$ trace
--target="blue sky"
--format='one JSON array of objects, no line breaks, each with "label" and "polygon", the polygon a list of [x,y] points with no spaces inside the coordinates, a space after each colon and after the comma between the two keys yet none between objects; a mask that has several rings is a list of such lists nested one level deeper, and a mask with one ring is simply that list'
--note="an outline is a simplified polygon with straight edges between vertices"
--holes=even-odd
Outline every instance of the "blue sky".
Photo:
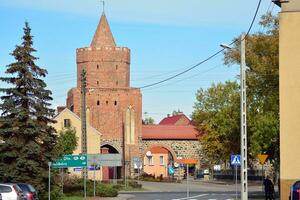
[{"label": "blue sky", "polygon": [[[193,0],[182,1],[174,0],[108,0],[105,6],[105,12],[118,46],[125,46],[131,49],[131,86],[140,87],[160,80],[175,74],[188,67],[204,59],[219,48],[220,43],[229,43],[236,36],[247,29],[252,18],[257,4],[257,0],[211,0],[207,1]],[[0,73],[2,77],[6,65],[12,62],[13,58],[9,55],[17,44],[21,43],[22,31],[25,19],[30,23],[34,37],[34,46],[38,51],[35,55],[40,58],[38,64],[48,70],[49,74],[45,81],[53,92],[53,106],[64,105],[67,91],[76,85],[76,62],[75,52],[76,48],[89,46],[100,17],[102,10],[102,5],[99,0],[5,0],[0,0]],[[179,109],[188,115],[192,114],[197,89],[209,87],[212,83],[223,82],[227,80],[235,80],[239,70],[238,66],[228,67],[223,65],[222,55],[178,78],[163,84],[142,90],[143,98],[143,112],[148,112],[147,116],[153,117],[157,122],[163,117],[175,110]],[[273,6],[269,0],[263,0],[259,13],[259,17],[269,9],[277,14],[278,8]],[[257,21],[252,32],[260,30]]]}]

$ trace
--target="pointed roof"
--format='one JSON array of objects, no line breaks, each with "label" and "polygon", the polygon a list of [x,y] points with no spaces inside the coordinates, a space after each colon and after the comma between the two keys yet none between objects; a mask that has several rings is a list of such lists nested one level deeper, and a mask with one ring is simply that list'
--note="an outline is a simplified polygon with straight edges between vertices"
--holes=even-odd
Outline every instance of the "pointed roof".
[{"label": "pointed roof", "polygon": [[98,25],[92,41],[91,43],[91,47],[115,47],[116,45],[106,17],[104,13],[103,13],[101,17],[100,21]]}]

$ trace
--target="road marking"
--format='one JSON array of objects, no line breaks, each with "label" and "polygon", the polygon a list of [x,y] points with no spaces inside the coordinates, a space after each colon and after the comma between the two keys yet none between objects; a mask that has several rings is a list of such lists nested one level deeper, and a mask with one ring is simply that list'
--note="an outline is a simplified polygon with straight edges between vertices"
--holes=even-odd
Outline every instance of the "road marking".
[{"label": "road marking", "polygon": [[181,198],[179,199],[171,199],[174,200],[193,200],[194,198],[206,196],[209,194],[202,194],[200,195],[194,196]]}]

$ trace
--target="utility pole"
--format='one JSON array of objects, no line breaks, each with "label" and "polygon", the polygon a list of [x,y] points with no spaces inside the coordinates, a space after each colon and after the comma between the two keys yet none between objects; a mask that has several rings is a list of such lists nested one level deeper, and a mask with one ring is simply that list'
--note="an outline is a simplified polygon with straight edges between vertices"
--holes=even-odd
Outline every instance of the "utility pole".
[{"label": "utility pole", "polygon": [[126,158],[125,151],[126,153],[125,148],[125,143],[126,145],[125,138],[125,124],[126,123],[122,122],[122,137],[123,135],[122,139],[123,137],[122,141],[123,145],[122,143],[122,149],[123,157],[122,155],[123,159],[123,179],[125,186],[126,184]]},{"label": "utility pole", "polygon": [[[86,79],[86,71],[87,70],[83,69],[81,75],[81,152],[83,155],[87,155],[87,136],[86,115],[86,84],[87,86]],[[86,189],[87,171],[87,167],[84,167],[82,173],[83,171],[84,183],[84,197],[86,200]]]},{"label": "utility pole", "polygon": [[241,55],[240,76],[240,106],[241,112],[240,110],[241,118],[241,131],[240,129],[241,139],[241,200],[248,200],[248,183],[247,179],[248,175],[247,168],[247,134],[246,113],[246,71],[245,40],[245,34],[243,33],[241,37]]}]

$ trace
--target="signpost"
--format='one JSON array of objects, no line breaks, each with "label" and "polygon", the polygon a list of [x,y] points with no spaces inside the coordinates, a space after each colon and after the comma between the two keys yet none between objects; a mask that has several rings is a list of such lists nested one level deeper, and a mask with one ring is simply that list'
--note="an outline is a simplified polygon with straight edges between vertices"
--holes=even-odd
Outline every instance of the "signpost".
[{"label": "signpost", "polygon": [[49,162],[48,163],[48,200],[52,199],[51,198],[51,164],[53,163]]},{"label": "signpost", "polygon": [[138,157],[133,157],[132,161],[133,161],[134,168],[137,168],[138,172],[138,182],[139,180],[140,172],[141,166],[142,168],[142,163],[140,158]]},{"label": "signpost", "polygon": [[237,189],[238,191],[237,186],[237,167],[240,166],[241,166],[241,159],[240,155],[231,155],[231,165],[235,166],[235,174],[236,190],[236,200],[237,198]]},{"label": "signpost", "polygon": [[[82,167],[86,169],[87,165],[87,156],[85,155],[64,155],[62,159],[57,160],[53,163],[50,163],[49,166],[49,188],[50,186],[50,168],[56,168],[58,169],[72,167]],[[86,199],[86,179],[84,182],[84,195]],[[50,187],[49,189],[49,200],[50,200]],[[84,176],[85,178],[87,177],[85,176]]]},{"label": "signpost", "polygon": [[268,155],[266,154],[258,154],[257,157],[259,161],[259,162],[262,166],[262,189],[263,191],[264,187],[263,181],[265,176],[264,171],[264,165],[268,157]]},{"label": "signpost", "polygon": [[190,194],[189,187],[189,164],[197,164],[197,160],[189,159],[181,159],[177,160],[179,164],[185,164],[186,166],[186,177],[187,181],[186,183],[187,189],[187,200],[189,197],[189,192]]},{"label": "signpost", "polygon": [[53,163],[52,163],[51,167],[54,168],[60,168],[77,167],[86,167],[87,165],[87,156],[85,155],[64,155],[62,159],[58,160],[57,160]]}]

